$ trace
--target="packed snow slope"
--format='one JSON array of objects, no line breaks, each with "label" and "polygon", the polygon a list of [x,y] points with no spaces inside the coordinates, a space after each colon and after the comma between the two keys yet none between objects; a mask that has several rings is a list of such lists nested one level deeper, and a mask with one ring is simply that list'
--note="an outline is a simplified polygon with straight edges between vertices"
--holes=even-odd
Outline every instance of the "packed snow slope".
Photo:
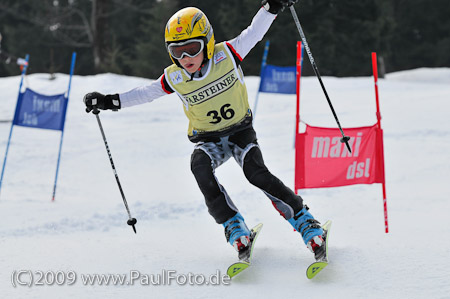
[{"label": "packed snow slope", "polygon": [[[115,181],[95,117],[84,112],[82,97],[87,92],[117,93],[150,83],[148,79],[107,74],[92,76],[74,76],[68,110],[56,200],[51,202],[60,132],[14,127],[0,198],[0,293],[2,298],[413,298],[450,298],[450,245],[449,204],[450,184],[450,68],[437,69],[420,69],[390,74],[379,82],[380,101],[385,140],[386,173],[390,232],[385,234],[381,185],[359,185],[337,188],[299,190],[313,215],[320,221],[334,220],[329,243],[331,264],[313,280],[306,279],[305,269],[314,260],[300,237],[276,211],[262,192],[248,183],[238,165],[232,159],[216,170],[217,176],[243,214],[249,226],[265,223],[254,252],[254,265],[228,285],[181,285],[175,281],[161,285],[148,285],[138,279],[133,285],[84,285],[82,274],[129,274],[132,270],[153,277],[169,272],[186,277],[190,274],[208,277],[217,273],[223,274],[236,257],[234,249],[226,243],[222,228],[209,216],[202,196],[190,171],[190,155],[194,147],[186,137],[187,120],[183,114],[181,101],[174,95],[166,96],[152,103],[100,114],[115,164],[133,216],[137,218],[137,235],[126,223],[128,217]],[[255,120],[255,126],[266,163],[271,171],[290,187],[294,181],[294,161],[295,95],[261,94]],[[368,126],[376,122],[373,78],[369,77],[347,78],[324,77],[323,79],[343,127]],[[301,120],[314,126],[335,127],[335,122],[315,77],[304,77],[301,83]],[[17,97],[20,77],[0,78],[0,153],[4,155]],[[39,93],[48,94],[62,93],[67,89],[68,75],[60,74],[52,81],[47,74],[34,74],[26,77],[26,85]],[[70,285],[36,285],[40,271],[47,275],[47,281],[60,270],[59,284],[63,274],[75,273],[78,279]],[[259,82],[259,77],[246,77],[252,107]],[[30,282],[30,272],[35,280],[30,288],[17,283]]]}]

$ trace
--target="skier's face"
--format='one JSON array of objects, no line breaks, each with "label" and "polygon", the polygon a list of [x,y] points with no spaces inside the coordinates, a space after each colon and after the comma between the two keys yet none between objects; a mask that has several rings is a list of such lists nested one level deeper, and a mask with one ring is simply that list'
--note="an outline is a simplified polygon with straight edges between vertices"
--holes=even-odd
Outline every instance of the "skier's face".
[{"label": "skier's face", "polygon": [[193,73],[199,69],[203,61],[204,55],[203,51],[198,54],[198,55],[194,57],[190,57],[186,55],[184,55],[184,57],[178,60],[178,61],[185,70],[190,73]]}]

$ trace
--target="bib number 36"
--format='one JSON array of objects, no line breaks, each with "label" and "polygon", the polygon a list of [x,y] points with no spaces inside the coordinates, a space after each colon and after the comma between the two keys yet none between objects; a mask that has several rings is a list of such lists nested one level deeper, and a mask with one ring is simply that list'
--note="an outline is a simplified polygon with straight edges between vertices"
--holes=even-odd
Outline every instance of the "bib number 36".
[{"label": "bib number 36", "polygon": [[235,111],[231,108],[231,104],[224,104],[220,109],[220,111],[213,110],[208,112],[207,115],[212,117],[213,121],[212,121],[209,123],[215,124],[219,123],[223,120],[222,119],[228,120],[234,117],[235,113]]}]

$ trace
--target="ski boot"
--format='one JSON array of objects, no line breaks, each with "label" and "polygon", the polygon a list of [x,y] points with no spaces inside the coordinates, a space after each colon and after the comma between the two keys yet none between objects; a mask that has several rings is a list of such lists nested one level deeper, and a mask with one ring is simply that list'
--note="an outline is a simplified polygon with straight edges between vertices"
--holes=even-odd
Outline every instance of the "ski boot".
[{"label": "ski boot", "polygon": [[225,229],[225,235],[227,240],[236,250],[239,254],[239,258],[241,259],[241,255],[248,251],[248,247],[250,243],[250,232],[244,221],[244,219],[240,213],[238,212],[235,216],[226,221],[223,225]]},{"label": "ski boot", "polygon": [[309,213],[309,209],[305,204],[303,209],[291,218],[287,220],[301,235],[305,244],[310,251],[313,252],[317,261],[321,260],[325,257],[326,251],[326,244],[324,238],[324,231],[317,220]]}]

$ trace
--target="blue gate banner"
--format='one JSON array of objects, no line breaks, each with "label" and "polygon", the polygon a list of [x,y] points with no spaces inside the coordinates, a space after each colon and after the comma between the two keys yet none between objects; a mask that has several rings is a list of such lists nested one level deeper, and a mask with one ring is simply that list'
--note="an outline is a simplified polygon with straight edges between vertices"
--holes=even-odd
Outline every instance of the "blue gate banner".
[{"label": "blue gate banner", "polygon": [[20,93],[19,96],[13,122],[14,125],[37,128],[63,131],[64,127],[67,105],[68,100],[63,94],[48,96],[37,93],[27,88],[24,93]]},{"label": "blue gate banner", "polygon": [[296,66],[281,67],[267,64],[261,76],[260,90],[258,91],[265,92],[275,93],[292,94],[296,94]]}]

